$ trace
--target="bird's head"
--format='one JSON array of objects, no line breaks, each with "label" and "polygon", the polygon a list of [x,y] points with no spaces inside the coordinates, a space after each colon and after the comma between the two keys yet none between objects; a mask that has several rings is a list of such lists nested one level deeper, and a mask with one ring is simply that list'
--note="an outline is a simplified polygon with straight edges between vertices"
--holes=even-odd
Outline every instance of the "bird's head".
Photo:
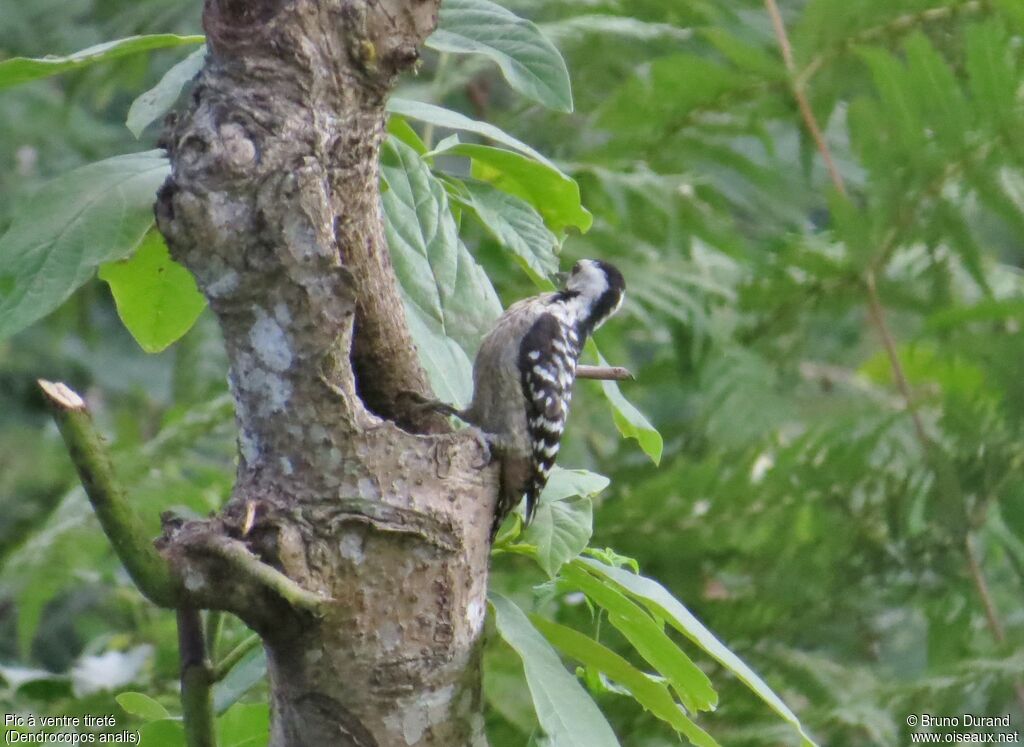
[{"label": "bird's head", "polygon": [[575,263],[565,284],[565,293],[577,299],[577,303],[582,312],[584,326],[590,331],[596,329],[606,320],[617,311],[623,300],[625,291],[625,282],[621,273],[615,266],[600,260],[584,259]]}]

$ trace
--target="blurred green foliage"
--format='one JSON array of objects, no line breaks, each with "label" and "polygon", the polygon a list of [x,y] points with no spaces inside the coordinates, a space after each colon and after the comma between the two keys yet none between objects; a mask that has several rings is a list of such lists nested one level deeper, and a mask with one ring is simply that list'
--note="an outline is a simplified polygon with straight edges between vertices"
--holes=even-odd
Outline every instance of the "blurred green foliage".
[{"label": "blurred green foliage", "polygon": [[[822,745],[896,745],[908,743],[908,713],[1011,715],[1011,731],[1024,724],[1015,688],[1024,671],[1024,397],[1021,274],[1024,257],[1024,13],[1018,0],[815,0],[782,3],[801,78],[851,196],[838,197],[801,122],[766,10],[753,0],[515,1],[503,5],[536,22],[565,56],[573,83],[574,114],[556,113],[514,93],[486,59],[428,53],[424,72],[405,81],[399,95],[445,106],[500,127],[541,152],[578,183],[593,226],[565,240],[560,264],[596,255],[620,265],[630,286],[626,306],[597,336],[604,357],[632,369],[639,381],[621,386],[664,436],[664,457],[657,468],[615,429],[597,383],[581,382],[560,463],[613,478],[595,504],[593,543],[634,557],[775,687]],[[0,711],[79,713],[113,710],[113,694],[89,686],[89,663],[115,652],[107,684],[138,690],[177,713],[174,619],[142,602],[102,538],[34,391],[35,377],[63,379],[88,395],[136,503],[155,531],[160,509],[208,513],[230,491],[233,448],[222,351],[208,311],[181,341],[160,355],[145,356],[121,327],[106,285],[92,280],[51,316],[0,345]],[[189,49],[132,57],[2,92],[0,107],[0,230],[43,179],[107,156],[151,148],[158,126],[147,129],[141,146],[122,125],[130,103]],[[63,54],[134,33],[196,33],[200,6],[193,0],[0,2],[0,57]],[[564,625],[586,630],[637,668],[644,664],[608,617],[513,553],[494,559],[494,587]],[[723,745],[791,745],[794,732],[720,667],[700,661],[720,694],[718,709],[699,721]],[[524,745],[537,728],[517,657],[497,640],[485,654],[492,745]],[[534,291],[539,260],[505,250],[501,233],[462,220],[462,237],[506,303]],[[624,746],[678,744],[672,731],[596,671],[580,672]],[[865,268],[872,268],[927,441],[918,438],[867,307]],[[433,149],[452,130],[416,123],[417,138]],[[468,177],[469,165],[456,154],[437,157],[438,170]],[[229,620],[218,649],[228,652],[246,633]],[[236,697],[253,682],[240,673]],[[244,697],[261,704],[259,686]]]}]

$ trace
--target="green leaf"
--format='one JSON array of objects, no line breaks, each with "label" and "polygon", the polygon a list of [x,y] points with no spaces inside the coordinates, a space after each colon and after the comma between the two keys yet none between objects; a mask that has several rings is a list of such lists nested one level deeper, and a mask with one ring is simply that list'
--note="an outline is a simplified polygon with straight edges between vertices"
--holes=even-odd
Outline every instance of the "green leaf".
[{"label": "green leaf", "polygon": [[1018,76],[1011,59],[1011,52],[1005,28],[996,18],[988,22],[971,25],[966,30],[966,68],[968,75],[969,89],[974,99],[974,106],[979,107],[998,122],[1013,127],[1018,125],[1016,95]]},{"label": "green leaf", "polygon": [[944,308],[933,313],[925,319],[923,332],[940,332],[977,322],[1004,321],[1008,319],[1024,322],[1024,298],[1015,297],[1004,299],[985,299],[974,304]]},{"label": "green leaf", "polygon": [[382,149],[382,175],[388,188],[382,195],[387,236],[393,264],[400,282],[411,331],[419,349],[421,360],[437,395],[459,405],[467,404],[473,390],[470,357],[501,311],[501,305],[488,278],[459,239],[444,187],[413,149],[394,138],[389,138]]},{"label": "green leaf", "polygon": [[446,0],[442,5],[437,29],[424,43],[437,51],[461,54],[470,53],[482,54],[496,63],[511,86],[520,93],[552,109],[569,112],[573,109],[570,81],[565,62],[558,50],[533,23],[488,0]]},{"label": "green leaf", "polygon": [[690,719],[673,697],[665,684],[652,678],[632,665],[628,661],[598,642],[575,630],[545,619],[536,614],[529,617],[536,628],[565,655],[606,675],[620,685],[626,688],[636,701],[655,716],[671,725],[675,730],[688,738],[690,742],[698,747],[718,747],[718,743]]},{"label": "green leaf", "polygon": [[643,143],[646,148],[653,142],[664,141],[666,131],[673,132],[683,128],[695,112],[716,111],[727,108],[730,92],[750,88],[749,77],[713,61],[693,54],[676,54],[656,59],[608,94],[598,114],[598,122],[618,139],[625,138],[630,144],[630,152],[635,152],[633,146]]},{"label": "green leaf", "polygon": [[553,231],[560,234],[571,226],[585,232],[592,226],[593,216],[581,204],[580,191],[577,182],[553,166],[505,149],[469,143],[459,143],[437,153],[466,156],[472,159],[472,175],[508,193],[527,201],[543,216],[545,221]]},{"label": "green leaf", "polygon": [[267,667],[267,661],[265,651],[261,648],[255,648],[244,657],[227,673],[224,678],[215,684],[213,690],[214,711],[219,715],[224,713],[253,687],[266,677]]},{"label": "green leaf", "polygon": [[590,497],[604,490],[610,482],[605,476],[583,470],[566,470],[556,466],[539,500],[534,520],[526,532],[523,541],[536,547],[535,559],[543,570],[552,578],[563,564],[576,557],[587,545],[592,534],[592,502]]},{"label": "green leaf", "polygon": [[952,70],[927,37],[921,31],[916,31],[908,39],[904,47],[911,84],[910,92],[916,99],[916,108],[928,112],[928,125],[951,147],[963,147],[963,140],[971,126],[968,106]]},{"label": "green leaf", "polygon": [[661,623],[655,621],[649,614],[606,581],[582,569],[586,566],[577,561],[562,569],[562,578],[608,612],[608,620],[630,643],[644,659],[669,681],[684,704],[692,711],[713,709],[717,705],[718,696],[707,676],[665,632]]},{"label": "green leaf", "polygon": [[[659,464],[663,451],[663,440],[660,434],[640,411],[635,408],[621,393],[615,381],[602,381],[601,384],[604,395],[612,407],[613,419],[618,430],[624,437],[636,439],[644,452],[655,464]],[[599,365],[608,366],[607,362],[597,350],[596,345],[591,338],[586,344],[586,348],[598,361]]]},{"label": "green leaf", "polygon": [[116,702],[128,713],[136,716],[147,722],[172,718],[164,706],[143,693],[129,691],[121,693],[115,697]]},{"label": "green leaf", "polygon": [[264,703],[257,704],[241,704],[235,705],[217,719],[218,747],[263,747],[268,743],[270,726],[269,707]]},{"label": "green leaf", "polygon": [[750,44],[720,27],[712,27],[701,30],[702,35],[731,62],[738,68],[762,77],[768,80],[785,80],[785,69],[775,49],[769,54],[763,47]]},{"label": "green leaf", "polygon": [[66,56],[50,56],[42,58],[30,58],[16,57],[0,62],[0,89],[43,78],[129,55],[152,50],[201,43],[205,42],[205,37],[201,35],[182,36],[171,34],[134,36],[99,44]]},{"label": "green leaf", "polygon": [[405,118],[395,114],[388,116],[387,128],[388,132],[406,145],[412,148],[418,155],[422,156],[426,154],[428,150],[426,145]]},{"label": "green leaf", "polygon": [[160,352],[176,341],[190,329],[206,305],[206,300],[198,290],[194,279],[190,272],[171,258],[165,242],[160,233],[154,230],[148,233],[135,253],[130,258],[103,265],[99,271],[99,277],[109,284],[121,320],[141,347],[148,353]]},{"label": "green leaf", "polygon": [[870,68],[875,87],[884,106],[888,123],[893,129],[893,135],[898,135],[901,147],[910,151],[919,150],[923,151],[926,146],[926,129],[922,120],[922,114],[911,94],[912,88],[908,81],[908,72],[895,56],[886,51],[873,48],[860,49],[860,56]]},{"label": "green leaf", "polygon": [[472,212],[493,237],[503,246],[508,249],[534,280],[547,279],[558,270],[558,241],[545,225],[543,219],[534,208],[522,200],[481,182],[469,181],[455,184],[451,193],[453,199]]},{"label": "green leaf", "polygon": [[154,87],[139,96],[131,105],[127,116],[126,125],[135,137],[139,138],[146,127],[169,111],[177,100],[183,87],[195,77],[202,68],[206,58],[207,48],[203,45],[170,69]]},{"label": "green leaf", "polygon": [[490,139],[528,156],[552,169],[557,169],[551,161],[530,146],[518,140],[497,127],[488,123],[474,120],[460,113],[427,103],[393,96],[387,101],[387,110],[391,113],[444,128],[474,133]]},{"label": "green leaf", "polygon": [[611,582],[621,591],[634,597],[661,619],[665,620],[678,631],[689,638],[723,666],[730,671],[787,722],[794,726],[802,738],[802,747],[813,747],[815,743],[806,733],[795,715],[764,681],[690,613],[688,609],[661,585],[655,581],[619,568],[612,567],[588,558],[580,558],[576,563],[586,566],[591,572]]},{"label": "green leaf", "polygon": [[575,677],[568,672],[556,653],[532,625],[524,613],[512,601],[492,591],[487,597],[494,611],[496,627],[501,636],[521,658],[538,721],[546,736],[548,747],[617,747],[619,743],[603,715]]},{"label": "green leaf", "polygon": [[185,747],[184,729],[181,721],[168,719],[146,723],[139,731],[141,747]]},{"label": "green leaf", "polygon": [[1007,19],[1015,28],[1018,33],[1024,32],[1024,6],[1017,0],[995,0],[994,5]]},{"label": "green leaf", "polygon": [[137,247],[153,223],[153,206],[157,189],[169,173],[168,161],[161,152],[155,150],[111,158],[76,169],[45,184],[15,217],[9,229],[0,239],[0,339],[13,334],[52,311],[93,274],[99,264],[124,257]]}]

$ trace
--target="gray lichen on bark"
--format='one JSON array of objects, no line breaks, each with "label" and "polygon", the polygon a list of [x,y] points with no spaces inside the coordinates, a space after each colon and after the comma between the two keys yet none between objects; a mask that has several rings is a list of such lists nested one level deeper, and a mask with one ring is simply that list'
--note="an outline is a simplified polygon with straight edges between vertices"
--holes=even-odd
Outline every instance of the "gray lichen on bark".
[{"label": "gray lichen on bark", "polygon": [[[402,408],[403,392],[431,396],[404,318],[402,301],[385,243],[379,204],[378,150],[385,131],[385,101],[397,75],[415,64],[419,45],[436,24],[437,0],[208,0],[203,14],[210,55],[194,89],[192,104],[166,136],[173,172],[159,194],[156,217],[175,257],[194,273],[224,331],[239,434],[239,466],[234,493],[222,514],[206,522],[168,522],[160,548],[180,577],[193,603],[233,611],[262,635],[270,664],[273,745],[475,745],[484,743],[480,697],[480,640],[485,612],[489,530],[496,492],[495,469],[480,466],[483,456],[474,438],[451,432],[444,420]],[[238,574],[230,558],[249,552],[285,574],[298,592]],[[325,600],[313,612],[303,592]]]}]

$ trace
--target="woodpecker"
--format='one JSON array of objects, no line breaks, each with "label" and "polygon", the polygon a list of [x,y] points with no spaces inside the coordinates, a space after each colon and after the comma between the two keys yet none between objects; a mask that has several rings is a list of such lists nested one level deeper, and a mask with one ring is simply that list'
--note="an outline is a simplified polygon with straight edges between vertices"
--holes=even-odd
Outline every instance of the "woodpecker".
[{"label": "woodpecker", "polygon": [[473,365],[474,388],[472,402],[466,410],[455,412],[461,419],[479,429],[501,464],[501,489],[492,534],[526,495],[526,524],[530,524],[558,453],[568,414],[579,356],[587,337],[618,310],[624,298],[625,284],[621,272],[608,262],[584,258],[574,265],[562,290],[542,294],[516,302],[503,313],[482,342]]}]

